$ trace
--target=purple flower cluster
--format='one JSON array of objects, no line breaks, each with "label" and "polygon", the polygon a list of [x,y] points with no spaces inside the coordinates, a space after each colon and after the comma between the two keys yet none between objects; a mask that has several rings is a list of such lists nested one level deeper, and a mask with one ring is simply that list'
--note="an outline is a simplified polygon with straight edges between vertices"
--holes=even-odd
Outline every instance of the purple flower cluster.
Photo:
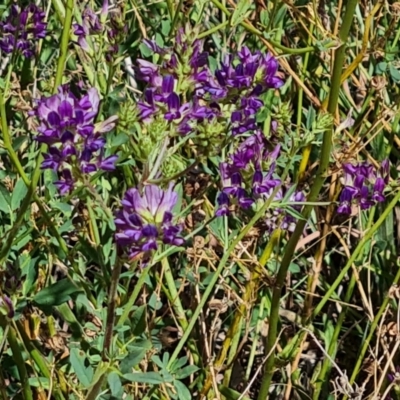
[{"label": "purple flower cluster", "polygon": [[221,68],[216,70],[215,76],[205,81],[202,90],[210,96],[212,100],[231,104],[235,104],[236,108],[231,115],[231,130],[234,135],[244,133],[248,131],[254,131],[256,127],[255,115],[263,105],[263,100],[259,97],[269,89],[276,89],[281,87],[284,82],[276,74],[278,70],[278,61],[270,54],[262,54],[259,50],[252,54],[247,47],[243,47],[235,56],[231,54],[225,56],[224,60],[221,64]]},{"label": "purple flower cluster", "polygon": [[178,246],[183,244],[184,240],[180,235],[182,228],[181,226],[173,223],[173,216],[172,211],[177,202],[178,196],[174,190],[172,182],[165,191],[155,185],[149,185],[145,187],[142,195],[136,188],[129,189],[126,193],[124,198],[121,202],[122,208],[116,215],[115,223],[117,228],[117,232],[115,236],[117,244],[128,248],[128,254],[131,260],[143,254],[142,262],[147,263],[153,252],[158,249],[159,242]]},{"label": "purple flower cluster", "polygon": [[219,68],[213,73],[208,66],[208,53],[203,50],[203,42],[199,40],[193,40],[191,44],[181,29],[176,39],[175,47],[167,49],[161,48],[155,43],[147,40],[145,44],[162,58],[163,62],[160,66],[145,60],[138,60],[137,74],[139,79],[145,81],[148,85],[144,92],[144,98],[139,104],[140,117],[146,122],[150,122],[157,116],[162,116],[166,120],[175,124],[177,133],[184,135],[198,132],[197,127],[204,122],[218,119],[224,121],[226,126],[225,132],[229,130],[235,135],[256,130],[255,115],[263,105],[261,95],[270,88],[279,88],[284,82],[276,76],[278,68],[278,62],[269,54],[263,54],[259,52],[251,53],[249,49],[245,47],[235,55],[227,55]]},{"label": "purple flower cluster", "polygon": [[[278,144],[272,151],[268,150],[268,143],[265,137],[261,131],[257,131],[241,142],[234,153],[230,155],[228,161],[220,163],[220,172],[223,188],[217,199],[218,205],[216,213],[217,216],[229,215],[230,206],[235,204],[244,209],[248,209],[259,199],[264,200],[270,197],[277,186],[281,186],[281,180],[275,176],[276,160],[280,152],[280,147]],[[283,229],[291,230],[295,221],[293,217],[286,213],[284,209],[275,208],[272,213],[268,218],[267,225],[272,229],[279,226]],[[302,202],[306,200],[303,192],[293,192],[287,202]],[[281,201],[284,196],[284,190],[280,187],[273,200],[277,202]],[[302,205],[295,205],[290,208],[300,211]]]},{"label": "purple flower cluster", "polygon": [[110,20],[111,26],[107,27],[105,23],[109,8],[108,0],[104,0],[101,12],[100,13],[100,18],[90,7],[86,7],[82,14],[82,24],[73,23],[74,33],[78,38],[78,43],[82,48],[84,50],[92,54],[99,53],[97,46],[92,47],[88,42],[88,37],[91,37],[92,41],[96,35],[101,35],[105,32],[106,33],[105,37],[108,44],[105,50],[106,59],[110,62],[118,51],[118,44],[122,38],[127,32],[127,27],[118,17],[118,13],[114,12],[111,16]]},{"label": "purple flower cluster", "polygon": [[196,40],[191,47],[184,43],[181,38],[182,32],[177,37],[178,48],[183,52],[181,58],[188,59],[187,67],[185,71],[179,60],[177,49],[162,49],[153,42],[146,40],[145,44],[154,52],[162,56],[165,60],[161,67],[148,61],[139,59],[137,68],[138,78],[148,83],[143,99],[138,104],[140,118],[148,123],[159,114],[167,121],[174,124],[177,133],[184,135],[195,132],[198,124],[211,120],[220,114],[220,110],[217,104],[206,102],[196,93],[200,84],[208,79],[210,73],[206,65],[208,57],[208,53],[202,51],[203,42]]},{"label": "purple flower cluster", "polygon": [[[217,216],[226,215],[229,213],[229,206],[231,202],[235,202],[242,208],[248,208],[252,206],[256,199],[263,195],[267,195],[271,193],[276,186],[280,184],[280,180],[273,177],[275,166],[275,161],[280,150],[279,146],[275,147],[274,151],[270,152],[266,149],[267,142],[262,132],[257,131],[242,142],[234,153],[230,155],[228,161],[220,163],[220,173],[222,180],[223,189],[217,199],[219,207],[216,213]],[[269,161],[269,170],[267,174],[263,170],[263,163]],[[249,182],[252,182],[249,188]]]},{"label": "purple flower cluster", "polygon": [[49,146],[48,153],[44,155],[44,160],[41,168],[58,171],[60,180],[55,183],[61,194],[69,193],[73,188],[75,181],[79,181],[83,174],[89,174],[99,169],[109,171],[114,169],[117,156],[111,156],[104,158],[104,148],[106,141],[102,134],[114,129],[113,117],[96,126],[94,120],[97,114],[100,99],[97,90],[93,88],[89,89],[86,95],[78,99],[70,92],[68,85],[58,87],[58,94],[40,100],[35,112],[40,122],[38,129],[39,134],[35,139],[40,142],[45,143]]},{"label": "purple flower cluster", "polygon": [[[78,36],[78,43],[85,51],[89,51],[90,47],[86,39],[87,36],[102,33],[103,29],[103,26],[99,18],[92,9],[88,7],[83,11],[82,18],[82,24],[76,24],[78,23],[73,24],[74,32],[75,35]],[[107,15],[107,10],[102,10],[105,11]]]},{"label": "purple flower cluster", "polygon": [[364,162],[353,165],[354,164],[344,164],[343,168],[344,172],[344,186],[340,195],[339,202],[338,213],[348,214],[352,214],[352,205],[356,205],[360,206],[361,210],[366,210],[377,203],[385,201],[384,191],[389,182],[389,161],[386,160],[381,163],[381,168],[377,171],[371,164]]},{"label": "purple flower cluster", "polygon": [[0,24],[0,48],[5,54],[10,54],[14,51],[21,53],[24,57],[29,58],[33,56],[35,52],[35,45],[36,41],[45,37],[46,35],[46,30],[45,13],[32,2],[28,6],[21,10],[19,6],[14,4],[11,6],[9,15]]}]

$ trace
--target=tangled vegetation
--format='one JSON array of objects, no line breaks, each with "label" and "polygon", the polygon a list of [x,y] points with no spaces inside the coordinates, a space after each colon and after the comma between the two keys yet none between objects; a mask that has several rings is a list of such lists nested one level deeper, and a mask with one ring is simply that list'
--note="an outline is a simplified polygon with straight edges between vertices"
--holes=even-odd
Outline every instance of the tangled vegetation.
[{"label": "tangled vegetation", "polygon": [[399,321],[400,237],[399,171],[400,145],[399,70],[400,3],[392,2],[223,0],[111,1],[52,0],[20,1],[0,5],[0,398],[5,399],[163,399],[257,399],[394,399],[400,399]]}]

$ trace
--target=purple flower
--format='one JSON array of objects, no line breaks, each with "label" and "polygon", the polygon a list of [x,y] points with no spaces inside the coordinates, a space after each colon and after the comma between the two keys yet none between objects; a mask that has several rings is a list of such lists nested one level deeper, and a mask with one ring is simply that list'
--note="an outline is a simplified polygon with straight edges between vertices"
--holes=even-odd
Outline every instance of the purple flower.
[{"label": "purple flower", "polygon": [[[217,98],[225,97],[230,98],[230,92],[236,99],[235,90],[240,89],[241,101],[245,103],[253,96],[251,108],[248,111],[253,114],[262,105],[262,101],[257,97],[268,89],[273,88],[278,88],[283,85],[283,81],[276,76],[278,68],[278,61],[270,54],[263,55],[257,50],[253,55],[248,48],[244,46],[237,54],[237,58],[241,61],[234,66],[235,58],[233,55],[226,55],[221,65],[220,69],[216,69],[215,76],[216,80],[214,84],[210,84],[204,89]],[[220,86],[219,92],[217,86]]]},{"label": "purple flower", "polygon": [[[292,189],[290,187],[284,188],[280,187],[273,200],[277,203],[277,207],[273,208],[273,211],[268,211],[265,220],[265,224],[269,232],[271,232],[278,228],[289,232],[293,232],[295,228],[297,222],[297,218],[294,214],[293,211],[300,213],[303,206],[302,204],[295,204],[305,202],[306,198],[303,192],[299,191],[292,193],[288,200],[288,204],[282,207],[279,205],[284,197],[284,191],[289,191]],[[268,192],[267,197],[271,196],[274,189],[271,188],[269,194]]]},{"label": "purple flower", "polygon": [[234,196],[238,196],[238,194],[241,188],[242,184],[242,178],[240,173],[238,172],[233,172],[230,176],[230,185],[224,187],[224,192],[230,195]]},{"label": "purple flower", "polygon": [[343,168],[344,172],[344,176],[343,180],[344,186],[339,199],[338,213],[351,214],[351,204],[359,205],[362,210],[366,210],[377,203],[385,201],[384,191],[389,181],[389,164],[388,160],[384,160],[381,165],[378,171],[374,168],[374,166],[366,162],[357,164],[344,164]]},{"label": "purple flower", "polygon": [[161,93],[156,93],[154,96],[155,101],[166,103],[168,102],[168,97],[169,99],[170,95],[174,93],[174,85],[175,81],[173,76],[171,75],[167,75],[163,77],[162,82],[161,89]]},{"label": "purple flower", "polygon": [[387,379],[388,377],[389,382],[391,383],[395,382],[395,381],[400,379],[400,367],[398,366],[396,366],[394,374],[388,374]]},{"label": "purple flower", "polygon": [[46,30],[45,13],[32,2],[22,10],[20,7],[14,4],[11,6],[9,14],[2,23],[0,21],[0,48],[5,54],[10,54],[14,51],[23,55],[24,57],[29,58],[33,56],[35,52],[36,44],[37,40],[46,37]]},{"label": "purple flower", "polygon": [[15,312],[12,300],[6,295],[5,294],[0,297],[0,312],[4,315],[11,319],[14,317],[15,313]]},{"label": "purple flower", "polygon": [[[275,161],[279,154],[280,150],[280,145],[276,146],[272,152],[267,149],[267,142],[262,132],[257,131],[239,144],[237,150],[229,157],[228,162],[222,162],[219,166],[223,189],[220,201],[224,200],[222,204],[226,207],[218,206],[217,215],[223,215],[231,199],[236,201],[239,206],[244,209],[251,207],[257,199],[264,198],[268,198],[275,187],[281,184],[281,180],[273,177],[275,169]],[[263,169],[268,164],[268,172],[264,174]],[[228,198],[228,203],[225,202]]]},{"label": "purple flower", "polygon": [[340,204],[338,208],[338,213],[351,214],[351,205],[357,194],[357,190],[349,186],[343,189],[340,196]]},{"label": "purple flower", "polygon": [[239,206],[244,209],[250,208],[254,203],[255,202],[253,198],[249,197],[245,189],[241,188],[239,188],[236,194],[236,198],[237,196]]},{"label": "purple flower", "polygon": [[269,53],[262,57],[262,63],[261,67],[262,79],[264,85],[268,88],[273,88],[277,89],[281,87],[284,83],[281,79],[276,76],[278,69],[279,64],[275,58]]},{"label": "purple flower", "polygon": [[166,103],[167,103],[168,111],[165,113],[164,118],[169,121],[173,121],[172,120],[181,118],[180,105],[180,101],[179,97],[176,93],[172,92],[168,97]]},{"label": "purple flower", "polygon": [[61,179],[55,182],[54,183],[54,184],[58,189],[61,195],[67,194],[73,190],[74,184],[75,183],[72,177],[70,170],[66,169],[65,169],[61,171],[60,176],[61,174]]},{"label": "purple flower", "polygon": [[100,158],[98,167],[103,170],[106,171],[112,171],[116,169],[115,164],[118,159],[118,156],[114,155],[113,155],[106,158]]},{"label": "purple flower", "polygon": [[158,108],[155,104],[153,90],[151,89],[146,89],[144,93],[144,97],[145,101],[138,102],[139,113],[141,118],[141,119],[145,120],[147,119],[157,112]]},{"label": "purple flower", "polygon": [[256,170],[253,177],[253,193],[256,197],[260,195],[264,195],[270,193],[271,189],[273,189],[281,183],[280,179],[273,179],[273,173],[275,169],[275,164],[273,163],[270,167],[269,172],[264,176],[260,170]]},{"label": "purple flower", "polygon": [[153,40],[144,39],[143,42],[145,45],[155,53],[159,54],[160,55],[165,55],[167,52],[168,51],[164,49],[157,45],[155,41]]},{"label": "purple flower", "polygon": [[138,78],[144,81],[149,83],[153,86],[156,87],[160,87],[162,83],[162,79],[159,74],[159,67],[156,65],[148,61],[140,59],[138,59],[137,62],[139,64],[137,68],[136,69]]},{"label": "purple flower", "polygon": [[176,204],[178,197],[177,193],[173,191],[173,184],[171,183],[166,191],[155,185],[146,185],[142,194],[135,188],[129,189],[126,193],[124,198],[121,202],[122,208],[116,215],[115,223],[117,227],[117,232],[115,236],[117,244],[126,248],[128,255],[132,259],[143,253],[145,263],[149,260],[153,252],[158,249],[159,243],[170,244],[179,246],[183,244],[184,240],[180,235],[182,230],[181,226],[173,223],[173,216],[172,211]]},{"label": "purple flower", "polygon": [[222,192],[218,195],[217,200],[218,206],[217,210],[215,214],[216,216],[221,217],[219,216],[229,215],[229,196],[224,192]]},{"label": "purple flower", "polygon": [[[104,28],[102,23],[99,17],[90,7],[86,7],[82,15],[82,24],[77,23],[73,24],[74,32],[75,35],[78,36],[78,44],[86,51],[90,51],[91,49],[86,39],[87,36],[99,34],[103,32]],[[101,16],[106,16],[108,12],[108,1],[104,0]]]},{"label": "purple flower", "polygon": [[377,178],[374,185],[373,189],[373,193],[372,197],[373,201],[378,202],[383,202],[385,199],[383,192],[385,188],[385,180],[382,178]]},{"label": "purple flower", "polygon": [[247,191],[243,188],[242,177],[241,173],[233,167],[225,163],[220,163],[220,173],[222,178],[223,186],[223,192],[219,195],[218,200],[219,207],[218,207],[216,215],[218,216],[223,215],[227,215],[228,211],[229,201],[229,196],[236,200],[240,207],[244,209],[251,207],[255,200],[248,196]]},{"label": "purple flower", "polygon": [[234,111],[231,116],[232,129],[232,133],[233,135],[242,134],[248,131],[257,129],[256,128],[256,122],[254,118],[247,117],[240,111]]},{"label": "purple flower", "polygon": [[238,57],[242,63],[254,63],[259,62],[259,61],[261,57],[261,53],[258,51],[256,51],[253,55],[247,46],[243,46],[241,50],[239,51],[238,52]]},{"label": "purple flower", "polygon": [[97,114],[100,100],[97,90],[93,88],[89,89],[86,95],[78,98],[72,94],[67,86],[60,86],[56,95],[39,100],[35,113],[40,122],[38,129],[39,134],[35,139],[49,145],[48,152],[44,156],[42,168],[47,169],[52,169],[59,172],[60,180],[55,183],[62,195],[74,189],[74,180],[80,180],[80,173],[89,174],[101,169],[109,171],[113,169],[118,156],[113,155],[103,160],[102,156],[106,140],[100,134],[110,131],[114,126],[115,116],[96,125],[94,121]]}]

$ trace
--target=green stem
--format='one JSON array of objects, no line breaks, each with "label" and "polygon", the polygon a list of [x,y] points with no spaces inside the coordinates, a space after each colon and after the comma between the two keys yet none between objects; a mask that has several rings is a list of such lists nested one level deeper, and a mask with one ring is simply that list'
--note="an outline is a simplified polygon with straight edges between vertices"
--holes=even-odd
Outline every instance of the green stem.
[{"label": "green stem", "polygon": [[107,312],[107,316],[105,336],[103,345],[103,349],[102,356],[104,361],[108,360],[111,349],[115,320],[115,313],[118,297],[118,288],[119,280],[122,268],[122,264],[121,260],[117,259],[116,264],[113,269],[112,273],[111,284],[109,294]]},{"label": "green stem", "polygon": [[[284,253],[273,290],[269,323],[269,329],[265,354],[269,355],[266,362],[262,383],[258,397],[258,400],[263,400],[268,398],[269,389],[275,365],[275,349],[278,333],[279,311],[282,291],[290,264],[298,242],[304,230],[307,221],[314,206],[306,205],[302,213],[303,219],[299,220],[293,233],[284,249]],[[349,33],[353,17],[357,4],[357,0],[349,0],[346,9],[339,35],[342,45],[336,50],[331,82],[332,82],[329,97],[328,112],[334,115],[337,107],[340,87],[340,81],[345,57],[346,43]],[[333,131],[334,127],[332,125],[324,134],[319,160],[319,167],[313,184],[310,190],[308,201],[312,202],[316,201],[326,178],[326,172],[329,165]]]},{"label": "green stem", "polygon": [[62,23],[64,22],[65,10],[65,8],[62,1],[60,0],[52,0],[52,4],[55,10],[58,17]]},{"label": "green stem", "polygon": [[[142,270],[141,274],[137,283],[128,301],[124,307],[123,313],[119,319],[117,325],[118,327],[123,325],[128,318],[134,304],[139,294],[148,275],[150,268],[154,265],[175,252],[179,251],[180,248],[172,246],[165,251],[156,256],[152,262],[151,265]],[[193,237],[199,232],[214,219],[213,218],[209,220],[205,224],[201,225],[184,238],[185,241]]]},{"label": "green stem", "polygon": [[[316,381],[315,388],[313,395],[313,400],[317,400],[320,399],[320,393],[323,385],[327,385],[325,379],[331,365],[331,359],[334,359],[335,352],[336,354],[339,335],[341,331],[342,325],[346,316],[348,307],[345,304],[342,309],[338,319],[329,345],[328,352],[329,357],[325,357],[322,365],[321,370]],[[356,275],[357,274],[353,273],[348,287],[344,299],[344,303],[346,304],[350,301],[356,282]]]},{"label": "green stem", "polygon": [[[62,79],[64,72],[65,65],[68,51],[68,47],[72,22],[72,18],[74,6],[74,0],[67,0],[66,7],[63,29],[61,40],[60,53],[58,60],[55,81],[53,89],[53,94],[57,93],[58,86],[62,85]],[[41,166],[43,158],[42,155],[47,149],[47,145],[43,143],[40,147],[39,154],[36,161],[36,165],[32,175],[32,177],[28,193],[32,196],[35,192],[41,175]]]},{"label": "green stem", "polygon": [[[3,141],[12,162],[24,182],[28,187],[28,192],[21,207],[14,227],[18,228],[21,223],[26,211],[30,204],[32,197],[35,199],[44,217],[50,221],[45,210],[35,192],[40,176],[40,169],[42,158],[41,153],[44,152],[47,146],[43,144],[40,149],[35,169],[31,181],[25,173],[17,155],[12,146],[11,139],[8,128],[5,107],[5,100],[4,93],[0,91],[0,109],[1,127],[3,134]],[[69,37],[72,21],[72,15],[74,4],[74,0],[68,0],[61,42],[60,56],[58,62],[54,88],[53,92],[57,92],[57,87],[61,84],[68,50]],[[67,247],[64,241],[59,234],[56,228],[52,229],[64,252],[67,254]],[[2,249],[1,254],[1,260],[7,255],[12,244],[12,240],[8,240],[6,244]],[[51,222],[49,226],[54,227]]]},{"label": "green stem", "polygon": [[29,384],[29,379],[25,364],[25,362],[20,349],[14,328],[10,326],[8,332],[7,339],[12,351],[14,361],[17,367],[19,373],[20,383],[22,388],[23,398],[26,400],[33,400],[33,394],[31,388]]},{"label": "green stem", "polygon": [[227,19],[226,21],[218,25],[213,27],[206,31],[199,34],[197,38],[200,39],[202,39],[222,29],[228,25],[229,21]]},{"label": "green stem", "polygon": [[[376,315],[370,327],[368,335],[364,341],[363,340],[362,346],[355,365],[351,376],[349,382],[351,386],[353,384],[357,376],[361,366],[364,360],[364,357],[369,347],[370,342],[374,334],[380,320],[383,314],[386,310],[389,303],[391,299],[390,295],[385,296],[377,314]],[[398,260],[397,265],[398,269],[392,284],[392,287],[396,287],[400,279],[400,263]]]},{"label": "green stem", "polygon": [[388,205],[375,223],[364,235],[358,244],[356,248],[336,279],[335,281],[327,291],[314,310],[312,314],[311,319],[312,320],[319,314],[325,305],[330,299],[332,295],[337,288],[342,282],[345,276],[359,255],[364,249],[366,244],[372,237],[378,229],[385,221],[389,214],[392,210],[397,204],[400,199],[400,190]]},{"label": "green stem", "polygon": [[[103,362],[107,362],[110,358],[110,354],[112,350],[113,335],[114,331],[115,321],[115,313],[117,304],[118,296],[118,286],[122,268],[122,261],[118,258],[112,272],[111,284],[109,294],[107,312],[106,326],[104,339],[102,352],[102,356]],[[107,375],[107,371],[101,373],[100,377],[90,390],[86,399],[93,400],[97,399]]]},{"label": "green stem", "polygon": [[95,243],[97,248],[101,245],[101,241],[98,227],[96,217],[94,211],[94,205],[91,200],[88,196],[87,203],[87,207],[89,215],[89,222],[92,228]]},{"label": "green stem", "polygon": [[23,168],[19,160],[18,156],[12,146],[10,134],[8,128],[6,110],[5,93],[0,90],[0,110],[1,130],[3,134],[3,140],[4,146],[7,151],[12,163],[17,170],[26,185],[29,187],[30,181]]},{"label": "green stem", "polygon": [[[299,85],[298,88],[297,118],[297,137],[300,138],[301,136],[301,125],[303,114],[303,105],[304,91],[303,87]],[[307,167],[308,163],[309,156],[312,148],[312,144],[310,143],[303,150],[302,158],[300,163],[298,173],[297,171],[296,181],[299,182],[303,179],[304,173]],[[306,53],[304,58],[304,62],[301,71],[300,78],[304,83],[308,66],[309,59],[310,57],[310,53]],[[310,35],[308,38],[308,43],[311,43],[312,38],[311,36],[313,32],[314,26],[313,24],[310,29]]]},{"label": "green stem", "polygon": [[62,84],[62,80],[64,72],[65,65],[68,52],[68,48],[71,28],[74,5],[74,0],[67,0],[65,16],[64,20],[63,29],[61,40],[60,53],[58,60],[54,87],[53,90],[53,94],[57,93],[57,88]]},{"label": "green stem", "polygon": [[172,300],[172,306],[176,314],[176,317],[179,323],[183,330],[187,330],[188,322],[186,318],[185,312],[181,303],[178,292],[176,288],[175,281],[168,261],[167,256],[160,261],[163,267],[165,281],[166,281],[169,293],[169,296]]},{"label": "green stem", "polygon": [[0,124],[3,137],[3,142],[12,163],[28,188],[28,191],[20,208],[17,218],[8,238],[8,239],[2,247],[0,254],[0,260],[2,263],[8,255],[8,253],[13,243],[13,238],[20,225],[21,224],[26,211],[30,205],[32,196],[38,206],[52,233],[57,239],[63,251],[67,254],[68,250],[66,243],[61,236],[48,215],[41,201],[35,192],[35,188],[25,172],[19,160],[19,158],[13,147],[7,121],[5,96],[4,92],[0,90]]},{"label": "green stem", "polygon": [[142,270],[138,281],[135,286],[133,291],[128,301],[124,306],[124,310],[117,323],[117,327],[123,326],[123,325],[128,318],[130,314],[140,292],[149,273],[150,268],[149,267]]},{"label": "green stem", "polygon": [[[298,54],[302,54],[310,52],[320,51],[315,47],[310,46],[302,48],[289,48],[275,41],[268,38],[268,42],[270,43],[275,47],[281,50],[286,54],[296,55]],[[244,22],[239,23],[247,30],[251,33],[264,38],[263,33],[252,25]],[[212,3],[226,15],[229,20],[231,14],[227,8],[221,3],[217,0],[211,0]],[[332,48],[337,46],[337,42],[332,41],[325,45],[326,49]]]},{"label": "green stem", "polygon": [[[20,321],[14,322],[14,328],[9,325],[4,316],[0,316],[0,326],[4,329],[15,329],[13,335],[13,336],[16,341],[16,333],[18,332],[20,338],[26,350],[36,365],[43,377],[50,378],[51,374],[49,369],[43,356],[35,346],[31,340],[27,335]],[[53,394],[57,400],[64,400],[64,396],[62,394],[60,390],[56,389]],[[7,336],[8,340],[9,338],[8,334]]]},{"label": "green stem", "polygon": [[182,7],[183,1],[184,0],[179,0],[179,4],[174,13],[174,17],[172,23],[170,32],[170,36],[172,36],[174,34],[175,28],[177,24],[181,7]]},{"label": "green stem", "polygon": [[[279,184],[274,190],[271,195],[265,203],[249,222],[233,240],[221,259],[217,268],[203,295],[201,300],[193,314],[193,315],[184,334],[175,349],[168,363],[168,367],[170,367],[176,359],[190,335],[192,330],[196,324],[201,312],[213,290],[215,285],[220,277],[223,270],[231,254],[233,254],[234,250],[237,245],[247,234],[257,221],[263,217],[266,211],[270,206],[271,203],[281,186]],[[282,175],[282,182],[283,182],[291,166],[290,161],[287,165],[285,170]]]},{"label": "green stem", "polygon": [[[177,320],[183,330],[186,331],[188,327],[188,322],[185,313],[185,311],[180,300],[178,291],[177,291],[174,278],[167,257],[164,257],[161,261],[164,271],[164,275],[167,285],[170,299],[171,297],[172,306],[176,314]],[[188,345],[194,359],[195,364],[198,364],[200,360],[200,356],[194,341],[189,338]]]},{"label": "green stem", "polygon": [[[323,384],[326,388],[327,381],[326,380],[326,376],[330,368],[332,359],[335,359],[335,354],[337,350],[337,343],[348,308],[347,304],[349,304],[351,297],[353,293],[356,282],[356,272],[354,270],[348,287],[344,299],[344,304],[341,311],[334,330],[330,343],[328,350],[328,357],[325,357],[320,372],[316,381],[315,388],[313,395],[313,400],[318,400],[320,395]],[[375,211],[375,206],[371,211],[369,215],[368,222],[367,226],[363,230],[367,231],[370,229],[374,219]],[[360,257],[356,260],[360,262]]]},{"label": "green stem", "polygon": [[252,344],[250,352],[248,358],[248,362],[245,375],[245,382],[249,381],[252,371],[256,353],[257,352],[257,348],[259,344],[259,340],[261,335],[261,331],[264,324],[264,317],[263,319],[264,308],[266,304],[266,297],[267,296],[263,295],[259,304],[259,308],[257,314],[257,322],[254,335],[252,339]]}]

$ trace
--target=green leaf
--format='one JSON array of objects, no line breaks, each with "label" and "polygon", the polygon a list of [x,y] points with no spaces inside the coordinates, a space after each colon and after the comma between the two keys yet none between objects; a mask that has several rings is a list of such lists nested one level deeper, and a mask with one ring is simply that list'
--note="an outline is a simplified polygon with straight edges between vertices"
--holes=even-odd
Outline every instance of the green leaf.
[{"label": "green leaf", "polygon": [[13,190],[11,200],[11,208],[13,211],[19,208],[20,205],[22,201],[26,195],[28,189],[27,188],[23,180],[19,179],[16,184]]},{"label": "green leaf", "polygon": [[266,26],[264,27],[268,26],[269,22],[269,14],[266,10],[262,9],[260,15],[260,19],[261,25]]},{"label": "green leaf", "polygon": [[173,365],[172,363],[170,371],[175,371],[183,367],[187,364],[188,360],[189,359],[185,356],[184,356],[173,362]]},{"label": "green leaf", "polygon": [[151,359],[156,365],[162,369],[166,367],[168,365],[164,365],[163,361],[162,361],[158,355],[153,355]]},{"label": "green leaf", "polygon": [[290,207],[285,208],[285,210],[288,214],[299,220],[304,220],[304,218],[301,213],[294,209]]},{"label": "green leaf", "polygon": [[229,400],[238,400],[239,398],[243,400],[251,400],[249,397],[245,396],[244,396],[240,393],[234,390],[222,385],[218,385],[218,388],[221,394],[227,398]]},{"label": "green leaf", "polygon": [[391,64],[390,63],[389,68],[390,74],[392,78],[395,82],[400,82],[400,71]]},{"label": "green leaf", "polygon": [[230,24],[232,27],[237,25],[244,21],[244,20],[247,16],[247,14],[252,4],[253,3],[249,0],[239,0],[239,1],[236,8],[231,16]]},{"label": "green leaf", "polygon": [[131,382],[150,384],[156,385],[164,383],[164,380],[160,373],[154,372],[147,372],[143,373],[136,373],[124,374],[123,377],[127,380]]},{"label": "green leaf", "polygon": [[122,388],[122,384],[121,383],[120,378],[117,372],[113,371],[108,375],[107,379],[111,392],[112,396],[117,397]]},{"label": "green leaf", "polygon": [[286,192],[284,198],[278,203],[288,203],[291,196],[295,193],[296,189],[296,185],[292,185]]},{"label": "green leaf", "polygon": [[379,63],[376,66],[376,73],[379,75],[381,75],[386,72],[388,63],[384,61]]},{"label": "green leaf", "polygon": [[174,385],[178,394],[179,399],[182,400],[190,400],[192,399],[192,395],[188,388],[183,383],[179,381],[175,381]]},{"label": "green leaf", "polygon": [[112,136],[110,143],[112,147],[118,147],[128,142],[129,138],[126,134],[122,132],[119,132]]},{"label": "green leaf", "polygon": [[70,361],[73,368],[78,379],[85,388],[90,387],[93,376],[93,369],[85,367],[85,357],[83,352],[76,348],[72,348],[70,351]]},{"label": "green leaf", "polygon": [[33,258],[29,260],[29,261],[26,266],[25,265],[22,269],[22,276],[26,276],[23,282],[22,292],[24,296],[27,296],[33,286],[36,279],[37,271],[38,269],[36,264],[38,259],[38,257]]},{"label": "green leaf", "polygon": [[71,299],[71,295],[82,291],[82,289],[78,288],[73,282],[66,278],[59,281],[45,288],[38,293],[33,297],[33,302],[38,306],[43,306],[47,307],[60,305]]},{"label": "green leaf", "polygon": [[120,366],[120,370],[122,374],[126,374],[132,371],[132,368],[139,364],[142,361],[146,354],[147,350],[146,348],[136,347],[130,347],[129,350],[129,354],[121,361]]},{"label": "green leaf", "polygon": [[161,309],[163,305],[161,301],[159,299],[156,293],[154,292],[153,292],[149,300],[148,304],[153,310],[157,310]]},{"label": "green leaf", "polygon": [[193,365],[189,365],[185,367],[176,371],[174,371],[175,377],[177,379],[184,379],[188,377],[200,369],[197,366]]},{"label": "green leaf", "polygon": [[284,4],[282,4],[282,5],[275,14],[273,26],[278,26],[283,20],[286,14],[287,10],[287,6]]},{"label": "green leaf", "polygon": [[44,389],[49,389],[50,387],[50,379],[45,377],[30,377],[28,381],[30,386],[35,387],[40,387]]},{"label": "green leaf", "polygon": [[162,35],[161,34],[157,32],[155,36],[155,38],[156,44],[162,48],[164,47],[164,40]]},{"label": "green leaf", "polygon": [[[3,213],[10,214],[9,199],[8,202],[4,194],[0,190],[0,211],[5,212]],[[9,198],[11,196],[8,196],[8,200]]]},{"label": "green leaf", "polygon": [[90,260],[94,261],[95,262],[100,265],[103,265],[102,253],[99,250],[92,246],[92,245],[87,239],[83,237],[79,237],[79,241],[81,248],[82,253]]},{"label": "green leaf", "polygon": [[298,273],[300,272],[300,268],[298,264],[292,262],[291,264],[290,262],[289,269],[290,273]]},{"label": "green leaf", "polygon": [[54,202],[52,205],[53,207],[63,212],[66,217],[68,217],[71,215],[72,211],[72,207],[70,204],[61,202]]},{"label": "green leaf", "polygon": [[171,21],[169,20],[164,20],[162,21],[161,22],[161,31],[162,33],[166,38],[169,34],[171,29]]},{"label": "green leaf", "polygon": [[141,43],[139,47],[141,53],[143,57],[149,57],[151,56],[153,52],[152,51],[146,44],[142,43]]}]

